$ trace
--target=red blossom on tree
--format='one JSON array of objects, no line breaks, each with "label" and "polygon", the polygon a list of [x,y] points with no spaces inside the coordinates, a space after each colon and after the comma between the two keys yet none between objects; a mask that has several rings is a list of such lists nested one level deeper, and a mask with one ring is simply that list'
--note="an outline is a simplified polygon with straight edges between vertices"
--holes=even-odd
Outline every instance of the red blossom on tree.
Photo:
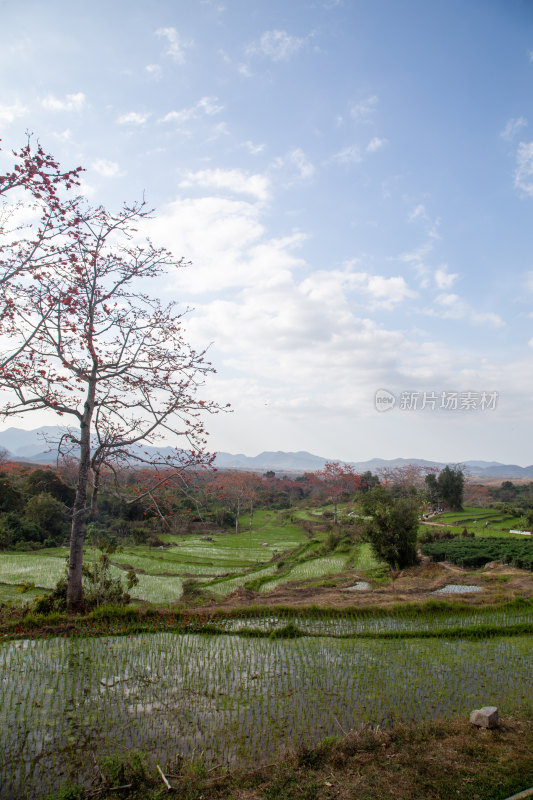
[{"label": "red blossom on tree", "polygon": [[334,505],[334,524],[337,524],[338,514],[338,503],[344,499],[350,499],[353,495],[361,486],[361,475],[354,470],[350,465],[337,462],[327,462],[323,469],[312,474],[316,488],[320,491],[326,500]]}]

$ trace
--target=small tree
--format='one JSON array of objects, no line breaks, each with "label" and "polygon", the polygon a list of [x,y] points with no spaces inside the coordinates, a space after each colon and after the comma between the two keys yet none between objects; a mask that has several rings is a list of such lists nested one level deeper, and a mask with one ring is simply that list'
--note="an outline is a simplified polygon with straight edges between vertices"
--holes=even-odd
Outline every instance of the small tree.
[{"label": "small tree", "polygon": [[411,498],[396,498],[384,489],[379,487],[364,494],[361,501],[361,508],[366,518],[364,524],[364,531],[377,557],[387,562],[392,569],[401,569],[414,565],[417,561],[416,545],[419,520],[419,513],[418,504]]},{"label": "small tree", "polygon": [[257,487],[260,479],[255,475],[251,473],[235,471],[225,471],[216,477],[212,484],[212,492],[217,492],[219,499],[224,499],[225,505],[235,514],[235,533],[239,533],[239,520],[245,506],[249,507],[250,513],[250,530],[252,530],[254,503],[257,499]]},{"label": "small tree", "polygon": [[[167,250],[154,247],[149,241],[141,245],[133,242],[137,225],[149,216],[143,203],[125,207],[115,215],[102,208],[90,209],[79,201],[72,207],[63,243],[55,261],[35,265],[31,278],[12,285],[15,322],[8,331],[14,343],[0,370],[0,386],[11,394],[3,410],[4,417],[49,409],[74,421],[79,427],[66,429],[61,445],[73,446],[78,457],[76,494],[73,505],[67,595],[69,607],[80,607],[83,601],[82,568],[90,484],[95,501],[103,468],[112,470],[117,463],[163,464],[175,471],[210,461],[204,450],[206,442],[201,414],[218,411],[218,405],[197,398],[205,375],[213,370],[202,352],[195,351],[183,340],[182,315],[173,304],[166,305],[141,291],[140,284],[184,265],[183,259],[175,260]],[[145,447],[158,441],[165,432],[184,438],[185,447],[163,457]]]},{"label": "small tree", "polygon": [[437,479],[438,495],[444,506],[454,511],[462,511],[464,487],[464,473],[460,467],[452,468],[446,466],[439,474]]},{"label": "small tree", "polygon": [[338,462],[327,462],[323,469],[314,473],[319,491],[334,507],[334,524],[336,525],[338,521],[338,505],[340,501],[350,499],[361,486],[361,476],[349,465]]},{"label": "small tree", "polygon": [[425,478],[425,483],[427,495],[430,504],[432,508],[436,508],[440,503],[440,490],[438,482],[435,473],[428,473]]}]

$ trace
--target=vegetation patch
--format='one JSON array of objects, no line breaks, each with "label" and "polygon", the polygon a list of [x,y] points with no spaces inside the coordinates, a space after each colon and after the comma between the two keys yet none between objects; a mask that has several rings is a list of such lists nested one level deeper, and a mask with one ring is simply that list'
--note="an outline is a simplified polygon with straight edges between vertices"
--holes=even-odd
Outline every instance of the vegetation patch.
[{"label": "vegetation patch", "polygon": [[533,542],[529,541],[498,538],[474,539],[456,538],[448,540],[431,542],[422,545],[422,553],[440,561],[450,561],[464,567],[478,568],[491,561],[502,561],[520,568],[533,570]]}]

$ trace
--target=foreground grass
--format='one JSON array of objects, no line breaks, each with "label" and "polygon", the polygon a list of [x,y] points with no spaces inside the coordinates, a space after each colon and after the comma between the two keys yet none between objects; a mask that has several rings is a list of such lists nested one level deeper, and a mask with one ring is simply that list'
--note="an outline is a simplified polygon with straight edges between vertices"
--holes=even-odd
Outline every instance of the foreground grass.
[{"label": "foreground grass", "polygon": [[[304,623],[310,620],[382,620],[413,621],[413,629],[401,630],[397,624],[388,632],[381,630],[362,630],[342,635],[353,636],[408,638],[412,636],[477,638],[502,633],[520,635],[533,633],[533,625],[530,620],[533,607],[533,598],[516,598],[511,600],[474,607],[458,599],[442,600],[431,599],[419,602],[401,602],[388,606],[373,605],[338,608],[312,605],[300,608],[278,604],[206,610],[189,606],[169,608],[150,606],[103,606],[83,614],[60,613],[38,614],[13,607],[7,607],[0,611],[0,638],[4,641],[14,638],[32,638],[62,635],[67,636],[130,635],[140,633],[200,631],[208,633],[230,633],[228,622],[242,619],[247,625],[233,628],[238,635],[268,636],[273,634],[270,624],[275,617],[280,623],[275,635],[285,636],[312,635]],[[339,635],[333,629],[325,635]],[[270,623],[265,627],[262,623],[265,619]]]},{"label": "foreground grass", "polygon": [[[389,731],[366,728],[351,732],[336,740],[331,737],[315,747],[300,747],[280,761],[257,769],[226,772],[220,767],[207,771],[201,760],[185,764],[179,757],[165,768],[174,796],[183,800],[308,800],[372,800],[389,797],[398,800],[502,800],[533,785],[533,723],[530,713],[520,717],[503,719],[499,728],[489,731],[473,727],[465,720],[421,726],[400,725]],[[106,800],[117,797],[150,800],[166,796],[168,791],[156,767],[140,754],[133,753],[126,757],[109,759],[95,768],[95,779],[99,781],[98,788],[87,791],[73,786],[54,796],[55,800],[78,800],[95,795]]]}]

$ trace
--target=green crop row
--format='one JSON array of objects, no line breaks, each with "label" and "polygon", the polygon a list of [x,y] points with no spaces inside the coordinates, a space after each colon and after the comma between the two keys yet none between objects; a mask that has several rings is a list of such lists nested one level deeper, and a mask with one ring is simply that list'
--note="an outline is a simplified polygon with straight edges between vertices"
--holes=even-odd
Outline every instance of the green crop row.
[{"label": "green crop row", "polygon": [[533,542],[529,540],[522,540],[498,538],[479,538],[473,539],[458,538],[433,542],[422,545],[422,553],[438,561],[449,561],[464,567],[478,568],[491,561],[502,561],[524,569],[533,570]]}]

